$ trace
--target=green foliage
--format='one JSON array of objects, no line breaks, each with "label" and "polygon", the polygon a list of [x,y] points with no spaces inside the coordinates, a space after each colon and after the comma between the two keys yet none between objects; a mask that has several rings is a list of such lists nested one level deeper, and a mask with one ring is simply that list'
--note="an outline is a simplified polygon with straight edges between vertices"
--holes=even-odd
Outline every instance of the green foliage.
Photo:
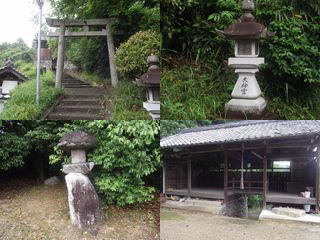
[{"label": "green foliage", "polygon": [[262,207],[262,195],[249,195],[248,198],[248,207],[251,209],[261,209]]},{"label": "green foliage", "polygon": [[57,144],[58,139],[57,132],[58,127],[63,125],[63,122],[55,121],[1,121],[2,123],[0,127],[0,170],[7,170],[14,167],[20,167],[24,165],[30,154],[33,154],[34,159],[36,152],[44,154],[52,152],[52,146]]},{"label": "green foliage", "polygon": [[156,32],[149,30],[151,31],[142,31],[138,32],[129,38],[127,42],[121,44],[116,52],[116,60],[117,66],[119,71],[127,75],[128,76],[132,76],[139,77],[148,69],[147,57],[152,54],[160,56],[160,34]]},{"label": "green foliage", "polygon": [[27,154],[28,145],[24,138],[22,138],[14,134],[10,133],[0,133],[0,146],[1,144],[0,153],[0,170],[7,170],[13,167],[19,167],[23,165],[24,163],[24,158]]},{"label": "green foliage", "polygon": [[[56,99],[58,95],[60,95],[62,90],[54,87],[54,76],[52,72],[48,72],[43,74],[41,78],[40,89],[40,103],[38,106],[36,103],[36,79],[29,80],[21,84],[12,91],[11,97],[5,106],[3,113],[0,114],[0,119],[9,120],[28,120],[39,119],[42,113],[52,105]],[[35,74],[35,67],[32,71],[30,68],[30,75],[33,71]]]},{"label": "green foliage", "polygon": [[112,114],[111,118],[114,120],[124,120],[145,119],[151,119],[149,114],[143,107],[143,100],[145,97],[145,90],[142,88],[135,85],[131,82],[127,81],[124,81],[119,83],[118,87],[114,91],[114,102],[112,110]]},{"label": "green foliage", "polygon": [[15,66],[16,67],[20,67],[22,64],[27,63],[32,63],[34,58],[34,50],[29,48],[28,47],[23,41],[22,39],[18,39],[17,42],[13,43],[4,43],[0,44],[0,67],[6,61],[10,59],[10,60],[14,62]]},{"label": "green foliage", "polygon": [[257,19],[267,25],[269,30],[277,33],[272,39],[266,41],[262,46],[263,50],[263,55],[266,56],[266,62],[265,69],[270,72],[275,76],[277,81],[289,80],[290,85],[300,83],[298,82],[320,83],[320,72],[318,71],[320,64],[316,59],[320,59],[320,36],[319,32],[320,28],[319,6],[319,2],[312,0],[303,4],[297,1],[273,1],[270,5],[270,1],[264,0],[259,0],[256,15]]},{"label": "green foliage", "polygon": [[[98,143],[97,147],[88,155],[88,159],[96,164],[94,175],[94,181],[100,193],[104,196],[107,203],[115,203],[119,205],[123,205],[149,201],[153,198],[154,188],[145,186],[143,179],[159,169],[160,165],[160,156],[159,141],[160,129],[159,122],[150,120],[148,121],[76,121],[71,124],[66,124],[59,134],[77,129],[83,129],[93,134],[97,137]],[[64,160],[60,152],[51,157],[52,160]]]}]

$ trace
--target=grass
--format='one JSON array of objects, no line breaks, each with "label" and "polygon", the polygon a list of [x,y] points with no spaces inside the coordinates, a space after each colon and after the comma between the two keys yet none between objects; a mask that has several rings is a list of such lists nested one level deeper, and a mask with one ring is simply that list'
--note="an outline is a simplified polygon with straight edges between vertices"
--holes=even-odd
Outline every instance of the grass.
[{"label": "grass", "polygon": [[[228,101],[233,83],[223,75],[219,76],[218,72],[207,70],[198,65],[191,63],[186,63],[182,61],[182,63],[172,69],[164,68],[161,75],[161,118],[164,119],[176,120],[187,119],[220,119],[224,118],[224,104]],[[228,73],[232,75],[234,73]]]},{"label": "grass", "polygon": [[5,120],[33,120],[40,119],[43,112],[51,106],[59,95],[62,93],[62,90],[54,87],[54,77],[53,72],[49,71],[45,73],[41,76],[40,91],[40,103],[38,106],[36,103],[36,80],[35,76],[36,68],[31,64],[27,64],[23,66],[19,70],[24,72],[31,80],[29,80],[21,84],[16,88],[12,91],[10,100],[6,104],[3,113],[0,114],[0,119]]},{"label": "grass", "polygon": [[106,83],[106,79],[103,78],[97,74],[94,73],[82,72],[81,75],[85,81],[93,85],[94,86],[98,86],[105,85]]},{"label": "grass", "polygon": [[[192,120],[205,119],[210,119],[214,120],[225,119],[224,105],[231,99],[231,95],[237,76],[233,71],[226,66],[214,64],[211,66],[207,64],[197,64],[186,60],[182,58],[178,58],[173,61],[176,64],[169,66],[165,66],[161,75],[161,119],[179,120],[186,119]],[[320,115],[320,106],[318,103],[320,100],[320,91],[319,84],[303,84],[297,87],[291,86],[279,79],[272,77],[264,79],[262,77],[263,73],[257,76],[262,92],[268,103],[267,110],[274,119],[296,120],[299,119],[318,119]]]},{"label": "grass", "polygon": [[114,100],[111,118],[113,120],[133,120],[140,119],[147,120],[151,119],[149,114],[143,107],[143,102],[145,98],[144,89],[135,85],[129,81],[120,81],[118,87],[113,90],[113,96]]}]

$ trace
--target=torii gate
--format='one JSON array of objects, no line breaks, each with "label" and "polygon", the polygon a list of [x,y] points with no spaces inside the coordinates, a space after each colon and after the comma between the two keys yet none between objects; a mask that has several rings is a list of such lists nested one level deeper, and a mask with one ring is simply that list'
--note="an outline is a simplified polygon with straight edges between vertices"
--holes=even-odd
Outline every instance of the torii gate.
[{"label": "torii gate", "polygon": [[[56,19],[46,18],[47,24],[51,27],[55,27],[60,28],[60,32],[50,33],[49,32],[48,37],[59,37],[57,65],[55,86],[60,89],[63,75],[64,63],[64,55],[65,41],[65,37],[81,37],[103,36],[107,37],[108,52],[111,77],[112,86],[116,87],[118,82],[118,78],[116,69],[115,58],[115,52],[113,38],[111,31],[110,23],[110,19],[94,19],[80,20],[60,19]],[[66,31],[66,27],[83,27],[85,31],[77,32]],[[102,29],[101,31],[90,31],[89,26],[106,26],[106,29]]]}]

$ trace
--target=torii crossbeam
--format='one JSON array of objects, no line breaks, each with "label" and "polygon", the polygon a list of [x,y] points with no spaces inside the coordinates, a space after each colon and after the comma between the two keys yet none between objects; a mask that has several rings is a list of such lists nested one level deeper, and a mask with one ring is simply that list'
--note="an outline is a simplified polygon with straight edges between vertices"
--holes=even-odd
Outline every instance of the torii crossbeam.
[{"label": "torii crossbeam", "polygon": [[[60,32],[50,33],[49,32],[48,37],[59,37],[57,65],[56,78],[55,86],[60,89],[63,75],[64,63],[64,55],[65,41],[65,37],[84,37],[103,36],[107,37],[108,52],[111,78],[112,86],[116,87],[118,83],[118,79],[115,61],[115,51],[113,39],[113,36],[111,32],[110,19],[92,19],[82,20],[60,19],[55,19],[47,18],[46,21],[49,26],[52,27],[60,28]],[[76,32],[66,31],[66,27],[83,27],[84,31]],[[99,31],[90,31],[90,26],[105,26],[106,28]]]}]

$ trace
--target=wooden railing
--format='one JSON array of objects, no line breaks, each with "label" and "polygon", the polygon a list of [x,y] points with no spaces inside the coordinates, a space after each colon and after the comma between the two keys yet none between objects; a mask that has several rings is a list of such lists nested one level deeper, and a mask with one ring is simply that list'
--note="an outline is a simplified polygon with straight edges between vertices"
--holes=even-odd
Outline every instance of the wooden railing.
[{"label": "wooden railing", "polygon": [[[242,181],[233,179],[234,180],[228,181],[228,190],[242,190],[250,192],[260,191],[263,192],[263,181],[259,181],[245,180],[243,181],[244,187],[244,189],[241,189],[240,186],[241,182]],[[266,188],[268,191],[268,182],[266,182]]]}]

